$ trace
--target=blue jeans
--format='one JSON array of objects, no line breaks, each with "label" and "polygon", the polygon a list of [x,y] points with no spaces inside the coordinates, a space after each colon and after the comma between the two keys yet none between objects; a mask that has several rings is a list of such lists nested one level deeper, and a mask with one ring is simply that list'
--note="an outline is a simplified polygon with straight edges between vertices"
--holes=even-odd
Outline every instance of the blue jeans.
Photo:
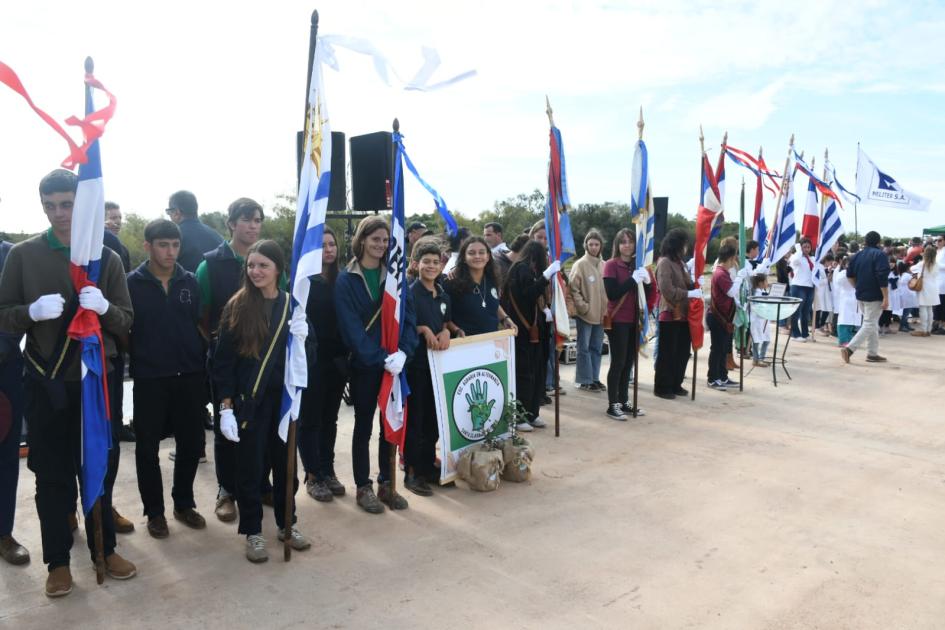
[{"label": "blue jeans", "polygon": [[579,318],[576,318],[577,328],[577,350],[576,383],[581,384],[592,384],[599,381],[602,348],[604,333],[602,324],[591,324]]},{"label": "blue jeans", "polygon": [[801,298],[802,302],[796,312],[791,318],[791,334],[793,338],[807,338],[809,335],[809,327],[813,302],[814,291],[812,287],[808,287],[792,285],[790,288],[790,294],[792,297]]}]

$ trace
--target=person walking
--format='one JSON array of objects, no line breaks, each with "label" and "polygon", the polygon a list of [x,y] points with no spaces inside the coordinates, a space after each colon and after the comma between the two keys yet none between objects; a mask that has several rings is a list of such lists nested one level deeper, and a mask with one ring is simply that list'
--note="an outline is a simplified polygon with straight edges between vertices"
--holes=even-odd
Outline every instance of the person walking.
[{"label": "person walking", "polygon": [[841,359],[848,364],[854,352],[865,343],[867,347],[866,361],[875,363],[888,361],[885,357],[879,355],[879,319],[882,313],[888,306],[888,282],[889,266],[888,259],[880,247],[881,238],[878,232],[870,231],[865,236],[865,247],[854,255],[847,268],[847,278],[855,288],[855,294],[863,319],[863,325],[846,346],[840,348]]}]

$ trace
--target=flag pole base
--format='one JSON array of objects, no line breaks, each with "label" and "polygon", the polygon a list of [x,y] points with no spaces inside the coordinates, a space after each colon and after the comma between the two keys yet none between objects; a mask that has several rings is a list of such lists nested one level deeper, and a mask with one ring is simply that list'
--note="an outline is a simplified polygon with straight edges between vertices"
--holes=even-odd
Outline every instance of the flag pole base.
[{"label": "flag pole base", "polygon": [[284,530],[284,561],[289,562],[292,556],[291,537],[292,520],[296,489],[294,483],[296,464],[296,456],[297,420],[290,419],[287,438],[287,455],[285,501]]},{"label": "flag pole base", "polygon": [[95,502],[92,509],[95,556],[96,582],[100,585],[104,583],[105,575],[104,545],[103,538],[102,515],[101,496]]}]

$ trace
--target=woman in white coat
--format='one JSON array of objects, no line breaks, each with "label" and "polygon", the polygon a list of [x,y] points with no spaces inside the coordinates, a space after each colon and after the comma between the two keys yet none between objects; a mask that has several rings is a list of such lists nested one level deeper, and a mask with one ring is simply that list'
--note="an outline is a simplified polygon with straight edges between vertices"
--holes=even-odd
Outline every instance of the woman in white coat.
[{"label": "woman in white coat", "polygon": [[912,332],[912,336],[929,336],[931,332],[933,308],[939,305],[938,282],[938,268],[936,262],[937,249],[930,245],[925,248],[922,261],[911,268],[912,272],[918,277],[922,278],[922,285],[921,290],[917,291],[920,314],[920,324],[919,329]]}]

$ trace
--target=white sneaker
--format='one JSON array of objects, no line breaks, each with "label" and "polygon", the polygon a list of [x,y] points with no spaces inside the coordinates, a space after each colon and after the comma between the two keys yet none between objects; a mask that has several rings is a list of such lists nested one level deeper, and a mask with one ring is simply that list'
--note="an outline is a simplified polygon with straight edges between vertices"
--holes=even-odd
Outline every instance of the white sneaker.
[{"label": "white sneaker", "polygon": [[[311,546],[311,542],[303,535],[299,532],[295,525],[291,525],[289,536],[290,538],[289,543],[291,548],[298,551],[309,549]],[[285,542],[285,529],[280,529],[278,533],[278,541]]]},{"label": "white sneaker", "polygon": [[530,421],[530,425],[535,428],[545,428],[547,425],[547,423],[539,417],[535,417],[534,419]]},{"label": "white sneaker", "polygon": [[246,556],[249,561],[255,563],[259,563],[267,561],[269,557],[266,548],[266,542],[263,536],[259,534],[254,534],[246,536]]},{"label": "white sneaker", "polygon": [[529,432],[533,431],[532,425],[527,422],[523,422],[516,424],[516,430],[519,432]]}]

